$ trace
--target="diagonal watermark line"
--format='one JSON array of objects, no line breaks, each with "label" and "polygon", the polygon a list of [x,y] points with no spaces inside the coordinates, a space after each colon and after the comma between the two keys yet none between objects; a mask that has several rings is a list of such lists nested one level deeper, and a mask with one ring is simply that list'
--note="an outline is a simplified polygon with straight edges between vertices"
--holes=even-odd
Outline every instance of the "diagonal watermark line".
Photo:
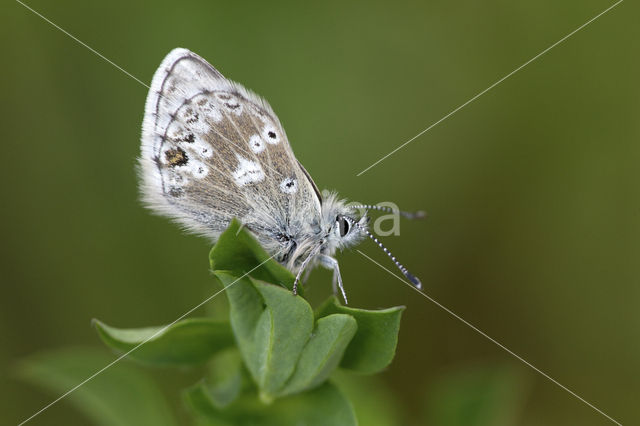
[{"label": "diagonal watermark line", "polygon": [[19,0],[15,0],[20,4],[27,9],[72,39],[89,50],[93,53],[101,58],[116,68],[142,85],[149,89],[148,85],[121,67],[94,49],[71,34],[26,4]]},{"label": "diagonal watermark line", "polygon": [[82,386],[136,350],[140,347],[160,334],[179,321],[199,308],[230,287],[267,262],[275,257],[279,253],[279,251],[234,281],[215,293],[184,313],[171,323],[165,326],[149,337],[137,345],[85,379],[26,419],[21,422],[18,426],[21,426],[28,422]]},{"label": "diagonal watermark line", "polygon": [[384,156],[357,174],[356,176],[360,176],[386,159],[445,120],[459,111],[501,83],[522,69],[548,52],[552,49],[566,40],[624,1],[625,0],[618,0],[618,1],[571,32],[539,53],[535,56],[518,67],[503,77],[456,108],[431,125]]},{"label": "diagonal watermark line", "polygon": [[449,314],[463,323],[508,353],[540,374],[550,381],[564,390],[615,424],[622,426],[619,422],[559,382],[505,346],[451,310],[423,292],[419,290],[399,276],[376,261],[358,249],[356,249],[360,254],[392,275],[409,287],[445,311]]}]

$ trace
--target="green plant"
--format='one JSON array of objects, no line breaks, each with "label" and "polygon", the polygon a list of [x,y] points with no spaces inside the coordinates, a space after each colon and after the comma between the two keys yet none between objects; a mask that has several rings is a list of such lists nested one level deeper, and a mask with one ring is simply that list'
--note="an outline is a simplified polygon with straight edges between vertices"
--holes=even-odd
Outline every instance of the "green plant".
[{"label": "green plant", "polygon": [[[199,423],[211,425],[357,425],[357,419],[351,403],[331,379],[331,375],[338,369],[365,374],[375,374],[390,364],[395,353],[402,307],[373,311],[342,306],[336,297],[331,297],[314,311],[304,297],[292,295],[293,275],[270,257],[238,222],[233,221],[210,252],[211,269],[218,282],[224,287],[229,303],[229,320],[224,321],[207,318],[189,318],[165,327],[122,329],[109,326],[98,320],[94,321],[97,332],[107,346],[122,353],[134,350],[127,356],[132,360],[150,366],[195,367],[204,364],[206,373],[202,380],[183,391],[183,399]],[[34,359],[26,363],[25,371],[37,372],[26,376],[31,380],[60,391],[79,377],[68,372],[74,362],[59,354],[54,357]],[[78,401],[98,401],[94,406],[108,412],[109,391],[118,387],[110,383],[107,390],[92,388],[88,386],[76,390]],[[97,419],[96,410],[85,404],[84,411]],[[171,425],[170,416],[164,416],[164,422]],[[75,353],[71,356],[76,360],[83,357]],[[104,424],[130,424],[112,421]]]}]

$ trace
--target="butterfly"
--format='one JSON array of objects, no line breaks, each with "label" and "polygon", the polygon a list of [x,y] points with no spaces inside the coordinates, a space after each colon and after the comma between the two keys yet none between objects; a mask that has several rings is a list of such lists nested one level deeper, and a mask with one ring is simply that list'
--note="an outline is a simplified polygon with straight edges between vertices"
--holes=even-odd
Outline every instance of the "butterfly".
[{"label": "butterfly", "polygon": [[[254,235],[267,252],[296,275],[293,290],[295,294],[303,272],[318,265],[333,270],[334,293],[339,288],[346,302],[346,296],[335,252],[354,245],[368,236],[374,240],[391,258],[404,275],[419,289],[421,284],[379,241],[368,229],[368,210],[392,211],[387,207],[368,205],[349,205],[334,192],[320,191],[309,174],[295,157],[279,119],[265,100],[241,85],[227,79],[209,63],[189,50],[176,48],[166,56],[155,73],[145,105],[139,162],[140,187],[144,203],[156,213],[173,219],[190,231],[208,237],[214,242],[235,217]],[[396,212],[408,217],[422,217],[422,213]]]}]

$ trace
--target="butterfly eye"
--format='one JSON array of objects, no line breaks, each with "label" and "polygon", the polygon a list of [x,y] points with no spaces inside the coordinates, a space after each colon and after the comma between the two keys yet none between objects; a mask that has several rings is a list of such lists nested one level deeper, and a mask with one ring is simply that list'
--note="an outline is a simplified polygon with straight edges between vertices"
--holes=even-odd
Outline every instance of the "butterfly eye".
[{"label": "butterfly eye", "polygon": [[343,237],[349,232],[349,222],[342,216],[338,216],[337,219],[338,224],[339,228],[340,236]]}]

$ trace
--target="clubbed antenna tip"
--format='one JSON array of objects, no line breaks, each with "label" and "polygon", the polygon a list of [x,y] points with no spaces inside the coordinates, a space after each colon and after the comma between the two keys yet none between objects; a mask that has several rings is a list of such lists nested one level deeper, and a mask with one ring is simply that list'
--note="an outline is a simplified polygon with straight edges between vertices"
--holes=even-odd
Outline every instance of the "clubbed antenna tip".
[{"label": "clubbed antenna tip", "polygon": [[421,290],[422,288],[422,284],[420,280],[409,272],[405,270],[403,273],[406,278],[418,289]]},{"label": "clubbed antenna tip", "polygon": [[372,234],[369,230],[361,226],[356,222],[352,220],[349,220],[352,226],[356,226],[360,231],[364,233],[372,239],[390,258],[406,278],[418,289],[422,289],[422,284],[420,280],[408,271],[384,245],[379,241],[377,237]]}]

